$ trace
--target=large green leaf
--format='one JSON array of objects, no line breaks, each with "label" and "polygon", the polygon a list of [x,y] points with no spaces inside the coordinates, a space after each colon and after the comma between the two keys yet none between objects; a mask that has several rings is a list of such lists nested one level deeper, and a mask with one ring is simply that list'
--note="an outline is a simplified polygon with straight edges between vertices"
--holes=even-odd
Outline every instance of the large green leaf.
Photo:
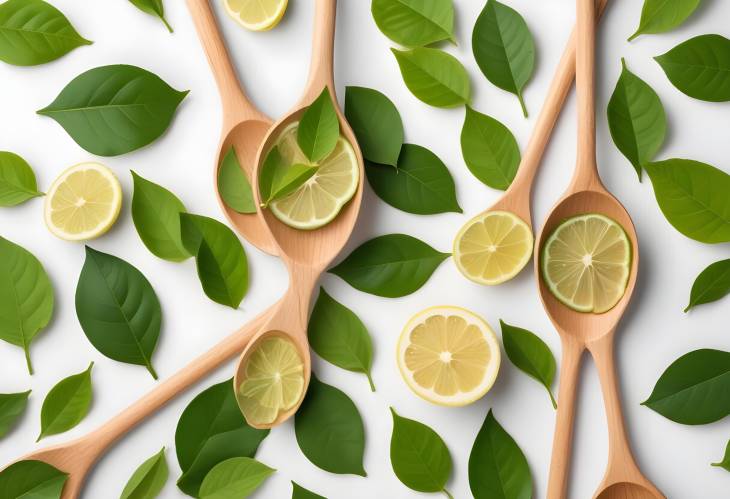
[{"label": "large green leaf", "polygon": [[254,459],[246,457],[233,457],[218,464],[207,474],[200,488],[200,499],[242,499],[248,497],[272,474],[276,471]]},{"label": "large green leaf", "polygon": [[225,204],[230,208],[240,213],[253,214],[257,212],[257,209],[254,198],[251,185],[247,176],[240,164],[233,146],[232,145],[220,165],[218,172],[217,183],[219,192]]},{"label": "large green leaf", "polygon": [[401,117],[397,109],[391,100],[383,94],[373,89],[363,87],[347,86],[345,100],[345,115],[356,136],[363,155],[366,160],[381,164],[396,166],[404,139],[404,132]]},{"label": "large green leaf", "polygon": [[672,421],[688,425],[699,425],[713,423],[730,415],[730,352],[708,349],[701,349],[689,353],[681,357],[669,366],[657,382],[651,395],[643,404]]},{"label": "large green leaf", "polygon": [[317,163],[326,158],[334,149],[340,136],[339,121],[329,89],[325,87],[315,101],[307,107],[302,116],[297,129],[297,141],[300,148],[307,158],[313,163]]},{"label": "large green leaf", "polygon": [[160,452],[148,459],[139,466],[130,478],[123,490],[120,499],[155,499],[164,487],[168,479],[169,472],[165,456],[165,448],[163,447]]},{"label": "large green leaf", "polygon": [[451,254],[438,252],[430,246],[414,237],[402,234],[390,234],[375,238],[364,243],[353,251],[347,258],[329,271],[340,277],[359,290],[379,296],[394,298],[410,294],[422,287],[438,267]]},{"label": "large green leaf", "polygon": [[556,369],[556,361],[549,347],[535,334],[527,330],[507,324],[500,320],[503,343],[508,357],[515,366],[539,382],[546,388],[554,408],[557,408],[557,404],[553,396],[551,388],[554,380]]},{"label": "large green leaf", "polygon": [[0,151],[0,207],[6,207],[18,205],[34,197],[44,195],[37,188],[36,177],[30,165],[21,157],[13,153],[4,151]]},{"label": "large green leaf", "polygon": [[712,466],[724,468],[726,470],[730,472],[730,441],[729,441],[726,447],[725,453],[724,457],[722,461],[716,463],[712,463]]},{"label": "large green leaf", "polygon": [[454,41],[454,9],[453,0],[373,0],[371,6],[372,15],[379,29],[389,38],[395,42],[408,47],[417,47],[448,39]]},{"label": "large green leaf", "polygon": [[523,97],[523,89],[533,74],[535,63],[535,45],[529,29],[524,19],[517,11],[495,0],[488,0],[475,24],[472,36],[472,48],[476,61],[485,77],[496,86],[517,96],[525,116],[528,114]]},{"label": "large green leaf", "polygon": [[58,434],[70,430],[80,423],[88,413],[92,399],[92,389],[91,372],[94,365],[93,361],[85,371],[68,377],[60,381],[50,390],[43,403],[41,411],[41,430],[38,441],[47,436]]},{"label": "large green leaf", "polygon": [[27,406],[28,398],[31,392],[30,390],[25,392],[19,393],[0,394],[0,438],[3,438],[12,428],[24,412]]},{"label": "large green leaf", "polygon": [[163,0],[128,0],[135,6],[142,11],[158,18],[162,21],[170,33],[174,31],[165,18]]},{"label": "large green leaf", "polygon": [[152,365],[152,357],[159,338],[162,314],[159,301],[150,283],[138,269],[120,258],[93,249],[86,246],[86,259],[77,285],[75,301],[77,317],[85,334],[94,347],[106,357],[122,362],[145,366],[153,377],[157,380],[157,375]]},{"label": "large green leaf", "polygon": [[686,312],[698,305],[704,304],[716,301],[724,297],[730,293],[730,259],[726,259],[712,264],[703,270],[696,279],[692,287],[690,295],[689,303],[684,311]]},{"label": "large green leaf", "polygon": [[292,493],[292,499],[327,499],[324,497],[319,495],[308,490],[293,481],[292,484],[293,488]]},{"label": "large green leaf", "polygon": [[93,154],[104,156],[116,156],[144,147],[160,137],[168,127],[178,106],[188,93],[175,90],[156,75],[139,67],[127,65],[111,65],[92,69],[73,79],[50,105],[37,112],[57,121],[81,147]]},{"label": "large green leaf", "polygon": [[730,175],[712,166],[695,161],[683,159],[670,159],[663,161],[645,164],[645,167],[651,179],[658,204],[668,221],[680,232],[688,237],[704,243],[720,243],[730,241]]},{"label": "large green leaf", "polygon": [[4,499],[60,499],[65,484],[69,476],[49,464],[39,461],[27,460],[14,463],[0,472],[0,496]]},{"label": "large green leaf", "polygon": [[230,379],[207,388],[191,401],[183,412],[178,422],[175,434],[175,444],[178,462],[183,473],[177,483],[178,487],[188,495],[197,497],[203,479],[215,465],[232,457],[254,457],[259,446],[270,430],[260,430],[248,427],[236,401],[232,381]]},{"label": "large green leaf", "polygon": [[295,431],[298,444],[303,453],[313,464],[326,471],[339,474],[352,474],[366,476],[363,464],[365,437],[363,422],[357,408],[352,401],[345,393],[334,387],[320,381],[312,374],[307,394],[295,417]]},{"label": "large green leaf", "polygon": [[59,58],[82,45],[89,45],[93,43],[81,37],[62,12],[43,0],[8,0],[0,5],[0,60],[13,65],[28,66],[43,64]]},{"label": "large green leaf", "polygon": [[644,4],[642,10],[639,25],[635,32],[628,40],[630,41],[643,34],[654,34],[667,32],[681,25],[697,8],[700,4],[700,0],[644,0]]},{"label": "large green leaf", "polygon": [[470,86],[468,74],[459,60],[447,53],[437,49],[427,48],[416,48],[409,51],[402,51],[391,49],[397,60],[405,84],[416,97],[427,104],[438,107],[453,107],[466,104],[470,98]]},{"label": "large green leaf", "polygon": [[54,298],[51,283],[42,265],[30,252],[0,236],[0,282],[4,283],[0,287],[0,339],[24,349],[29,373],[33,373],[29,349],[31,341],[49,322],[53,314]]}]

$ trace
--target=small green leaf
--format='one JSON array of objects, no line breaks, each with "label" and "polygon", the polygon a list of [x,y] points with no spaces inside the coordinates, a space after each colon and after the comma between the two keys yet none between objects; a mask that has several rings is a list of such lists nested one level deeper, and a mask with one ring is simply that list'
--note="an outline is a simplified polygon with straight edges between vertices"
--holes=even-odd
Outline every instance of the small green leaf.
[{"label": "small green leaf", "polygon": [[158,17],[163,23],[170,33],[174,31],[165,18],[163,0],[129,0],[132,4],[145,13]]},{"label": "small green leaf", "polygon": [[702,271],[696,279],[691,290],[689,303],[684,311],[686,312],[698,305],[714,302],[724,297],[730,293],[730,259],[716,262],[710,265]]},{"label": "small green leaf", "polygon": [[247,259],[243,246],[238,238],[229,227],[216,220],[203,216],[181,213],[180,217],[183,243],[188,251],[196,257],[198,275],[205,294],[215,302],[234,308],[239,306],[248,288],[248,266]]},{"label": "small green leaf", "polygon": [[302,164],[295,164],[290,166],[278,169],[275,173],[272,193],[266,204],[272,201],[283,198],[295,191],[309,180],[317,171],[317,167],[314,167]]},{"label": "small green leaf", "polygon": [[726,448],[725,455],[722,461],[716,463],[712,463],[712,466],[724,468],[726,470],[730,472],[730,441],[729,441]]},{"label": "small green leaf", "polygon": [[328,499],[323,496],[321,496],[308,490],[303,487],[292,481],[293,490],[291,499]]},{"label": "small green leaf", "polygon": [[674,422],[687,425],[700,425],[713,423],[730,415],[730,352],[708,349],[701,349],[689,353],[681,357],[669,366],[657,382],[650,397],[642,404]]},{"label": "small green leaf", "polygon": [[667,32],[681,25],[697,8],[700,4],[700,0],[644,0],[644,4],[642,9],[640,22],[636,32],[627,40],[630,41],[643,34],[655,34]]},{"label": "small green leaf", "polygon": [[157,497],[168,480],[169,472],[165,456],[165,448],[163,447],[161,451],[148,459],[138,467],[131,477],[123,490],[120,499],[153,499]]},{"label": "small green leaf", "polygon": [[8,207],[18,205],[32,198],[44,195],[37,188],[36,177],[30,165],[21,157],[13,153],[4,151],[0,151],[0,207]]},{"label": "small green leaf", "polygon": [[345,115],[356,136],[365,159],[376,163],[397,166],[398,160],[404,140],[404,132],[401,117],[393,102],[384,95],[376,90],[362,87],[348,86],[346,90],[345,101]]},{"label": "small green leaf", "polygon": [[51,389],[44,400],[41,411],[41,431],[37,441],[45,437],[65,432],[75,427],[84,419],[88,412],[92,401],[92,391],[91,372],[94,364],[92,361],[86,371],[68,377],[62,380]]},{"label": "small green leaf", "polygon": [[452,462],[448,448],[439,435],[429,427],[417,421],[401,417],[391,406],[391,411],[393,418],[393,429],[390,446],[390,457],[393,470],[400,481],[410,489],[421,492],[444,492],[451,497],[445,488],[451,474]]},{"label": "small green leaf", "polygon": [[465,163],[473,175],[487,186],[501,190],[506,190],[513,180],[517,172],[521,159],[519,147],[515,138],[510,130],[500,122],[490,116],[477,112],[467,105],[465,119],[461,134],[461,148]]},{"label": "small green leaf", "polygon": [[689,96],[701,100],[715,102],[730,101],[730,40],[720,35],[714,34],[708,34],[695,37],[677,46],[668,52],[655,58],[662,68],[673,85],[679,90]]},{"label": "small green leaf", "polygon": [[122,259],[93,249],[86,246],[86,259],[77,286],[75,299],[77,316],[83,330],[89,340],[98,351],[107,357],[120,362],[144,366],[156,380],[157,375],[152,365],[151,359],[159,338],[162,314],[159,301],[150,283],[138,269]]},{"label": "small green leaf", "polygon": [[377,195],[388,204],[405,212],[423,215],[451,212],[462,213],[457,199],[454,181],[448,169],[436,155],[424,147],[411,144],[403,144],[397,167],[366,162],[366,172],[369,183]]},{"label": "small green leaf", "polygon": [[371,376],[372,354],[372,344],[370,336],[365,326],[357,315],[349,309],[332,298],[324,289],[320,287],[320,293],[310,317],[308,331],[309,342],[312,348],[319,356],[340,368],[355,372],[364,373],[367,377],[372,391],[376,391]]},{"label": "small green leaf", "polygon": [[329,271],[345,280],[352,286],[361,291],[380,296],[393,298],[409,295],[422,287],[438,267],[451,254],[438,252],[430,246],[414,237],[402,234],[390,234],[375,238],[364,243],[353,251],[347,258]]},{"label": "small green leaf", "polygon": [[389,38],[395,42],[408,47],[418,47],[428,45],[435,42],[454,39],[454,11],[453,0],[373,0],[371,6],[372,15],[379,29]]},{"label": "small green leaf", "polygon": [[0,60],[12,65],[25,66],[31,66],[43,64],[60,58],[78,47],[93,43],[80,36],[62,12],[43,0],[8,0],[0,5]]},{"label": "small green leaf", "polygon": [[242,499],[247,497],[257,489],[275,470],[251,458],[245,457],[235,457],[224,461],[212,468],[203,481],[200,490],[200,499]]},{"label": "small green leaf", "polygon": [[556,361],[549,347],[535,334],[527,330],[509,325],[500,320],[503,342],[508,357],[515,366],[539,382],[546,388],[554,408],[557,408],[557,404],[553,396],[551,388],[553,383],[556,370]]},{"label": "small green leaf", "polygon": [[350,398],[343,392],[318,380],[313,372],[305,399],[295,417],[295,431],[298,444],[303,453],[314,465],[328,472],[339,474],[352,474],[367,476],[363,466],[363,458],[365,442],[364,426],[359,412]]},{"label": "small green leaf", "polygon": [[0,472],[0,497],[7,499],[61,499],[62,492],[69,475],[42,461],[27,460],[14,463]]},{"label": "small green leaf", "polygon": [[488,0],[475,24],[472,36],[472,48],[476,61],[485,77],[497,87],[514,94],[518,97],[524,116],[528,116],[523,97],[523,89],[533,74],[535,63],[535,44],[531,33],[524,19],[517,11],[495,0]]},{"label": "small green leaf", "polygon": [[27,406],[28,398],[31,392],[30,390],[20,393],[0,394],[0,438],[3,438],[12,428],[24,412]]},{"label": "small green leaf", "polygon": [[514,440],[497,421],[490,410],[477,436],[470,454],[468,467],[470,488],[475,499],[492,499],[497,497],[505,499],[532,499],[533,489],[531,474],[528,463],[522,451]]},{"label": "small green leaf", "polygon": [[237,212],[247,214],[253,214],[257,212],[252,190],[251,185],[247,176],[240,164],[233,146],[232,145],[228,152],[225,156],[219,168],[217,182],[219,192],[225,204],[230,208]]},{"label": "small green leaf", "polygon": [[467,104],[470,98],[470,86],[468,74],[460,61],[451,55],[441,50],[429,48],[416,48],[409,51],[402,51],[391,49],[399,65],[402,76],[407,87],[418,99],[432,106],[449,108]]},{"label": "small green leaf", "polygon": [[339,121],[329,90],[326,86],[319,96],[305,111],[302,116],[297,129],[297,141],[301,150],[312,163],[318,163],[327,157],[334,149],[340,136]]},{"label": "small green leaf", "polygon": [[173,193],[159,185],[149,181],[143,178],[132,171],[134,190],[131,209],[133,222],[140,238],[150,252],[162,259],[177,262],[186,260],[191,256],[184,246],[182,241],[180,223],[180,214],[186,211],[185,206]]},{"label": "small green leaf", "polygon": [[261,167],[258,177],[260,196],[265,206],[272,197],[276,179],[287,166],[284,162],[283,158],[277,146],[274,146],[267,154]]}]

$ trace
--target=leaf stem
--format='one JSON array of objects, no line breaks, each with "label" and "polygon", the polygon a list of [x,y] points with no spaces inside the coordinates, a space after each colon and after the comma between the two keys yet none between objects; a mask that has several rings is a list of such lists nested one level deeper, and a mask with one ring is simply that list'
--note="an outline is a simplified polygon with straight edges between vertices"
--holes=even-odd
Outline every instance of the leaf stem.
[{"label": "leaf stem", "polygon": [[368,372],[365,373],[365,374],[368,380],[371,391],[371,392],[375,392],[376,390],[373,380],[370,373]]},{"label": "leaf stem", "polygon": [[166,27],[168,29],[169,33],[173,33],[174,31],[173,29],[164,16],[160,16],[160,18]]},{"label": "leaf stem", "polygon": [[523,114],[525,118],[528,118],[528,112],[521,92],[520,91],[517,95]]},{"label": "leaf stem", "polygon": [[445,488],[442,490],[445,495],[450,499],[454,499],[451,493]]},{"label": "leaf stem", "polygon": [[546,386],[548,392],[554,409],[557,410],[557,403],[555,399],[551,389],[550,388]]},{"label": "leaf stem", "polygon": [[32,375],[34,374],[34,371],[30,355],[30,353],[28,345],[24,345],[23,350],[24,348],[25,357],[28,370],[29,374]]},{"label": "leaf stem", "polygon": [[155,380],[158,380],[158,376],[154,368],[151,363],[152,362],[147,361],[146,363],[146,367],[149,372]]}]

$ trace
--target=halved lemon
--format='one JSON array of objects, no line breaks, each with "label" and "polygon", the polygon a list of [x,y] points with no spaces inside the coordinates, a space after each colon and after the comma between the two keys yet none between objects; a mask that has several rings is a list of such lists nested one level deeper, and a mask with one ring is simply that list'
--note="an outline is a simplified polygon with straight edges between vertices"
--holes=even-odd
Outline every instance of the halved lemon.
[{"label": "halved lemon", "polygon": [[556,298],[572,309],[581,312],[602,314],[613,308],[624,295],[629,279],[632,256],[631,244],[622,226],[612,219],[599,214],[587,214],[570,218],[560,224],[547,239],[542,254],[541,268],[544,280]]},{"label": "halved lemon", "polygon": [[[269,206],[276,217],[286,224],[297,229],[312,230],[322,227],[333,220],[339,213],[344,205],[351,200],[358,188],[359,176],[358,162],[353,149],[347,140],[340,137],[332,153],[318,164],[317,172],[297,190],[282,198],[271,202]],[[294,123],[285,129],[276,143],[284,164],[290,165],[299,164],[310,164],[296,141],[298,124]]]},{"label": "halved lemon", "polygon": [[452,306],[440,306],[427,309],[412,317],[401,334],[397,349],[398,364],[403,378],[414,393],[432,403],[448,406],[462,406],[472,403],[486,394],[495,382],[499,369],[501,358],[500,348],[493,330],[481,317],[465,309]]},{"label": "halved lemon", "polygon": [[253,31],[264,31],[269,30],[276,26],[283,16],[287,8],[288,0],[225,0],[224,2],[227,12],[240,24],[244,27]]},{"label": "halved lemon", "polygon": [[67,169],[54,181],[45,198],[44,213],[46,225],[53,234],[62,239],[76,241],[81,241],[96,238],[108,231],[118,218],[122,203],[122,190],[116,175],[107,167],[98,163],[89,162],[76,165]]},{"label": "halved lemon", "polygon": [[534,238],[529,226],[514,213],[503,211],[488,211],[480,214],[470,220],[461,228],[454,241],[453,254],[457,267],[464,276],[477,283],[487,285],[494,285],[502,283],[515,277],[531,259]]},{"label": "halved lemon", "polygon": [[238,402],[247,421],[253,425],[265,425],[274,422],[282,411],[286,411],[294,407],[301,398],[304,388],[304,380],[303,363],[295,345],[291,341],[280,336],[269,336],[260,341],[246,362],[241,384],[238,389]]}]

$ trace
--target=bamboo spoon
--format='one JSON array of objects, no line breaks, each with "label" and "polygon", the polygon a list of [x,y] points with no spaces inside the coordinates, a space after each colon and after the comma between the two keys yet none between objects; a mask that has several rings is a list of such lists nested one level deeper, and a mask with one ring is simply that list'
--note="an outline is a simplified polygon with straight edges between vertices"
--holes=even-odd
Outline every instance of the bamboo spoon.
[{"label": "bamboo spoon", "polygon": [[[578,150],[575,173],[567,190],[549,215],[539,237],[535,252],[535,268],[543,305],[561,337],[563,356],[560,372],[559,400],[547,499],[565,499],[567,489],[567,478],[570,462],[577,380],[582,354],[587,347],[597,364],[606,409],[609,437],[609,463],[603,481],[594,497],[601,499],[656,499],[665,497],[641,473],[632,455],[623,419],[614,362],[613,340],[616,327],[628,304],[635,286],[639,259],[637,235],[631,218],[620,202],[607,191],[601,182],[597,169],[595,149],[595,104],[594,100],[596,15],[594,0],[577,0],[578,23],[577,34]],[[602,213],[621,224],[631,242],[633,255],[629,280],[624,296],[614,308],[603,314],[580,313],[569,309],[554,297],[542,279],[539,267],[540,251],[547,238],[562,220],[584,213]]]},{"label": "bamboo spoon", "polygon": [[[269,210],[261,210],[258,215],[268,227],[279,249],[279,254],[287,266],[290,278],[289,290],[282,300],[279,312],[269,319],[241,356],[234,378],[234,386],[237,391],[243,379],[248,358],[262,340],[273,335],[282,336],[291,340],[296,345],[304,365],[304,388],[299,401],[288,411],[280,413],[274,422],[265,425],[249,424],[259,428],[268,428],[279,425],[293,415],[301,403],[311,376],[311,362],[307,334],[307,323],[311,297],[316,283],[322,273],[343,248],[352,232],[360,209],[363,185],[363,159],[354,134],[338,107],[336,101],[333,74],[333,58],[336,8],[337,0],[315,0],[315,17],[312,59],[309,78],[303,97],[288,115],[275,124],[260,149],[256,168],[257,176],[266,155],[285,128],[300,119],[304,111],[319,95],[326,85],[334,103],[340,123],[341,133],[352,146],[359,166],[359,179],[357,193],[332,222],[321,228],[313,231],[298,230],[287,226],[274,217]],[[254,182],[255,199],[260,199],[258,182]]]}]

